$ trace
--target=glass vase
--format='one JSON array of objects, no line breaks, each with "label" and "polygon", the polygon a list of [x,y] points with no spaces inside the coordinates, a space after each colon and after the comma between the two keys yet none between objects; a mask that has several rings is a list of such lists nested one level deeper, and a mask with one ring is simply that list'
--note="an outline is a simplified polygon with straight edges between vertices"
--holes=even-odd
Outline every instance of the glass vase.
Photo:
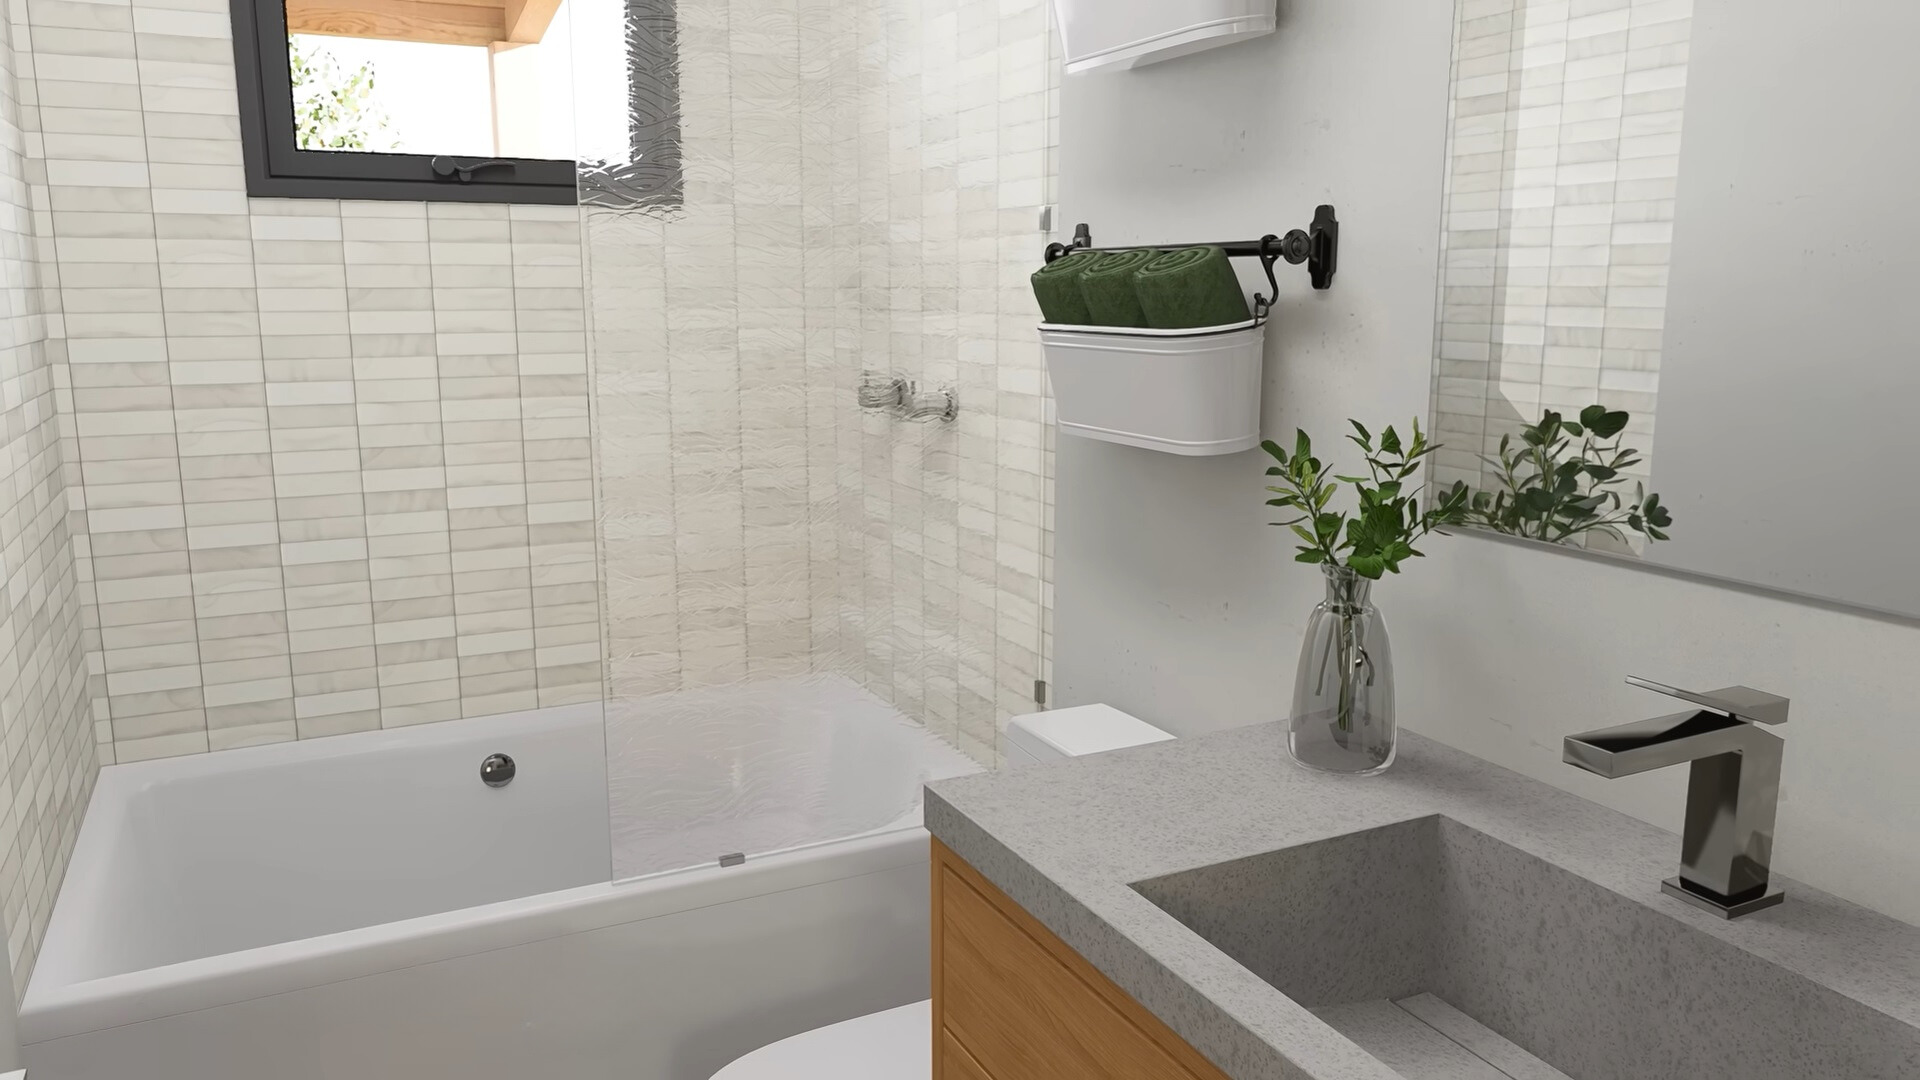
[{"label": "glass vase", "polygon": [[1344,567],[1322,565],[1327,593],[1312,614],[1302,647],[1295,683],[1288,749],[1299,764],[1318,770],[1359,775],[1377,774],[1390,766],[1395,755],[1396,735],[1391,649],[1385,624],[1371,602],[1372,581]]}]

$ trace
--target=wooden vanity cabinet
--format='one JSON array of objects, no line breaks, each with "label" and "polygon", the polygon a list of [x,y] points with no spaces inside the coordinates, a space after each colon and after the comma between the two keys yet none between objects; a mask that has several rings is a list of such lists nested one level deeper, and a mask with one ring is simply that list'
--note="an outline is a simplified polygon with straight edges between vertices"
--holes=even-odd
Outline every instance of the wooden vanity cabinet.
[{"label": "wooden vanity cabinet", "polygon": [[932,844],[932,942],[933,1080],[1227,1080],[1226,1075],[936,839]]}]

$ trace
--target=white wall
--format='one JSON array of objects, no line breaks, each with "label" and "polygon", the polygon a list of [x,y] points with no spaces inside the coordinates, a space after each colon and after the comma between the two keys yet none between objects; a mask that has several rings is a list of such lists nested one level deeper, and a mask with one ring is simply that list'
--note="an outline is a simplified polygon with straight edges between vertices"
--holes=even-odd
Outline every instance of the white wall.
[{"label": "white wall", "polygon": [[[1882,133],[1920,128],[1920,97],[1911,68],[1911,42],[1920,36],[1920,5],[1851,0],[1823,5],[1821,19],[1795,17],[1805,9],[1786,0],[1699,0],[1681,182],[1675,214],[1674,260],[1652,482],[1677,518],[1672,541],[1647,552],[1661,562],[1920,617],[1920,573],[1894,573],[1877,553],[1889,537],[1911,533],[1920,516],[1911,500],[1882,498],[1884,471],[1868,465],[1898,442],[1920,393],[1920,321],[1884,316],[1910,306],[1920,283],[1920,214],[1887,212],[1911,203],[1914,145]],[[1728,447],[1749,446],[1775,433],[1811,452],[1770,455],[1764,468],[1728,468]],[[1844,530],[1822,513],[1776,514],[1777,491],[1814,491],[1849,517]]]},{"label": "white wall", "polygon": [[[1428,558],[1376,592],[1396,636],[1400,714],[1408,727],[1667,827],[1678,827],[1685,777],[1680,770],[1607,783],[1560,764],[1562,734],[1663,712],[1663,701],[1620,684],[1628,672],[1706,687],[1743,681],[1794,697],[1776,860],[1782,872],[1909,920],[1920,920],[1920,852],[1910,840],[1920,821],[1920,787],[1910,781],[1920,744],[1914,694],[1901,681],[1920,652],[1920,629],[1635,569],[1468,537],[1431,540]],[[1264,419],[1270,436],[1306,426],[1331,447],[1349,415],[1376,426],[1427,413],[1451,5],[1285,0],[1276,36],[1132,73],[1068,77],[1061,102],[1061,218],[1092,223],[1099,242],[1204,240],[1282,230],[1305,222],[1317,201],[1335,202],[1343,221],[1340,270],[1331,292],[1312,294],[1298,269],[1285,277],[1271,337]],[[1293,561],[1285,535],[1264,525],[1261,454],[1196,461],[1063,437],[1057,454],[1058,702],[1106,701],[1183,735],[1284,717],[1299,640],[1320,581]]]}]

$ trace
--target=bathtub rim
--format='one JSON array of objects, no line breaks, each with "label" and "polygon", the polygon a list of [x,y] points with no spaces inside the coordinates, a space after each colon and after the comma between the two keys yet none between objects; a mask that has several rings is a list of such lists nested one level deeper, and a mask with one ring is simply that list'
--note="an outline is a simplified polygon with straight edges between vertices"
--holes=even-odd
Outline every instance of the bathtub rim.
[{"label": "bathtub rim", "polygon": [[869,833],[756,857],[730,868],[709,864],[620,881],[597,883],[77,982],[52,985],[31,979],[18,1014],[21,1044],[43,1042],[526,944],[833,881],[869,875],[929,861],[928,837],[916,808],[911,818]]}]

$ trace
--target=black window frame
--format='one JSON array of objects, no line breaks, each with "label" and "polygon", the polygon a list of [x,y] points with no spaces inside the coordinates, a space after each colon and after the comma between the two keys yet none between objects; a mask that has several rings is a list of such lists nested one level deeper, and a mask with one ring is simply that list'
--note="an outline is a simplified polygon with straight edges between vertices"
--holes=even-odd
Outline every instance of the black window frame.
[{"label": "black window frame", "polygon": [[[302,150],[296,145],[285,0],[230,0],[243,154],[248,194],[255,197],[331,198],[400,201],[443,201],[572,205],[579,201],[576,163],[572,160],[529,158],[478,158],[375,152]],[[450,165],[470,168],[485,163],[464,181],[446,173]]]}]

